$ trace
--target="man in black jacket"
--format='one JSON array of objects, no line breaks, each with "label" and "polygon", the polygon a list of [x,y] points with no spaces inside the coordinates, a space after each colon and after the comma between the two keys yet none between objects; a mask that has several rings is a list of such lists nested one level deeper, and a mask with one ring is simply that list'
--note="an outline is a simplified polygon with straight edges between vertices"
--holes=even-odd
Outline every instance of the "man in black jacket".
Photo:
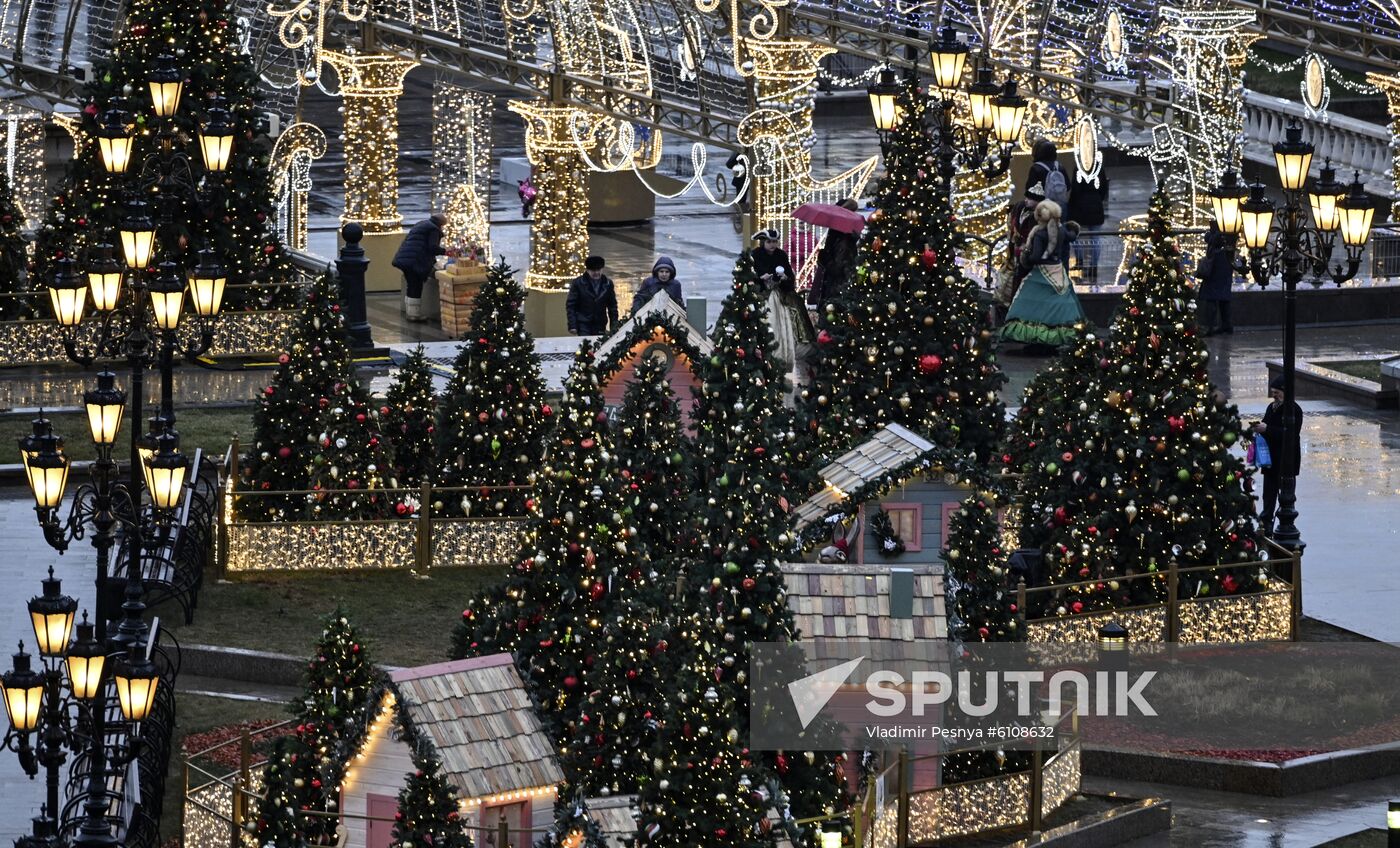
[{"label": "man in black jacket", "polygon": [[405,313],[409,321],[419,322],[426,321],[421,304],[423,286],[429,274],[433,272],[436,257],[447,253],[441,245],[443,234],[442,228],[447,221],[446,216],[436,212],[428,219],[415,224],[406,235],[391,264],[403,273],[405,280]]},{"label": "man in black jacket", "polygon": [[583,336],[602,335],[618,322],[618,306],[613,282],[604,274],[605,260],[600,256],[589,256],[585,263],[585,272],[573,280],[570,286],[566,304],[569,333]]}]

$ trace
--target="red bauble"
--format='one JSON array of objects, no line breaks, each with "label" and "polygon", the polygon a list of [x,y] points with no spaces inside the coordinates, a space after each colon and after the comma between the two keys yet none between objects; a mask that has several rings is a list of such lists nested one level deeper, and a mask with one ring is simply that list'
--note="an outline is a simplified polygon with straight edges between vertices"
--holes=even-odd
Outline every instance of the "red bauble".
[{"label": "red bauble", "polygon": [[350,479],[347,484],[347,488],[352,489],[350,490],[358,489],[360,484],[358,480]]},{"label": "red bauble", "polygon": [[741,359],[745,358],[746,354],[745,349],[739,346],[736,350],[736,354],[737,358]]},{"label": "red bauble", "polygon": [[290,458],[292,454],[292,450],[289,446],[284,446],[279,448],[278,453],[279,458],[284,459]]},{"label": "red bauble", "polygon": [[266,396],[272,396],[275,392],[275,388],[272,386],[267,386],[264,391]]},{"label": "red bauble", "polygon": [[592,600],[596,602],[602,599],[606,592],[606,588],[602,582],[594,582],[590,589],[590,595]]},{"label": "red bauble", "polygon": [[543,416],[548,417],[552,415],[552,408],[547,404],[541,405],[541,412]]},{"label": "red bauble", "polygon": [[290,357],[287,353],[283,353],[279,355],[278,360],[279,364],[285,365],[290,361]]},{"label": "red bauble", "polygon": [[833,340],[832,335],[826,330],[821,330],[817,337],[818,344],[830,344]]},{"label": "red bauble", "polygon": [[756,585],[755,578],[747,577],[743,579],[742,584],[743,588],[747,591],[752,591]]},{"label": "red bauble", "polygon": [[564,677],[563,683],[566,688],[572,689],[577,687],[579,682],[578,677],[571,675]]},{"label": "red bauble", "polygon": [[489,419],[489,414],[483,411],[479,413],[478,418],[479,422],[486,423]]},{"label": "red bauble", "polygon": [[918,365],[921,372],[925,374],[930,374],[938,372],[942,367],[943,363],[942,358],[935,354],[926,354],[920,357]]},{"label": "red bauble", "polygon": [[989,628],[985,627],[978,627],[978,632],[979,636],[983,639],[987,639],[990,634]]},{"label": "red bauble", "polygon": [[395,506],[397,514],[401,516],[407,514],[410,508],[404,503],[400,503]]},{"label": "red bauble", "polygon": [[580,443],[580,447],[584,449],[590,449],[594,447],[596,443],[594,439],[590,438],[583,438]]},{"label": "red bauble", "polygon": [[1077,614],[1083,611],[1084,606],[1082,602],[1076,601],[1071,604],[1071,611]]},{"label": "red bauble", "polygon": [[934,267],[937,262],[937,253],[930,248],[926,248],[920,255],[921,262],[925,268],[930,269]]},{"label": "red bauble", "polygon": [[1074,457],[1073,453],[1069,451],[1065,451],[1061,456],[1062,461],[1067,463],[1072,461]]}]

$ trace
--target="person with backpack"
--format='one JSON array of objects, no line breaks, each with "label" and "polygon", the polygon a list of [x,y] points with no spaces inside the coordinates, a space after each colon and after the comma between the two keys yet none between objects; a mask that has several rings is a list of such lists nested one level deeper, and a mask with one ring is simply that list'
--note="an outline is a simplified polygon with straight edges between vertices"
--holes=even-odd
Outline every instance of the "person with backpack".
[{"label": "person with backpack", "polygon": [[1026,195],[1053,201],[1063,210],[1068,206],[1070,199],[1069,182],[1067,173],[1059,164],[1057,157],[1058,152],[1054,142],[1047,139],[1040,139],[1033,148],[1033,160],[1028,177]]}]

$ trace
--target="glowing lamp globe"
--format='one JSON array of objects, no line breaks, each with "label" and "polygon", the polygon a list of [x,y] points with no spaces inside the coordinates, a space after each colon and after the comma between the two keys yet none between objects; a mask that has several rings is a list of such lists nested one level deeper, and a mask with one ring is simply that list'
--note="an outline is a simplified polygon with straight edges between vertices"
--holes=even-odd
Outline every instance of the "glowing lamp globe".
[{"label": "glowing lamp globe", "polygon": [[159,681],[158,671],[154,664],[145,658],[141,658],[134,661],[127,659],[118,663],[114,676],[120,708],[124,719],[129,722],[140,722],[148,717],[152,708]]},{"label": "glowing lamp globe", "polygon": [[185,285],[178,272],[178,267],[173,261],[160,262],[157,277],[149,285],[148,290],[151,306],[158,327],[163,330],[174,330],[178,328],[181,319],[185,293]]},{"label": "glowing lamp globe", "polygon": [[54,576],[52,566],[47,577],[42,582],[42,594],[30,599],[27,605],[39,653],[46,657],[61,657],[68,648],[77,606],[77,600],[62,594],[61,581]]},{"label": "glowing lamp globe", "polygon": [[153,109],[158,117],[167,118],[174,116],[178,109],[183,86],[183,72],[177,67],[175,57],[167,54],[157,57],[156,66],[148,78],[148,83]]},{"label": "glowing lamp globe", "polygon": [[98,147],[103,167],[109,174],[127,174],[134,143],[133,127],[129,122],[125,113],[117,109],[109,109],[104,113],[102,123],[97,134]]},{"label": "glowing lamp globe", "polygon": [[188,465],[188,459],[178,450],[178,438],[168,431],[157,439],[157,449],[144,464],[143,469],[147,488],[154,506],[159,510],[172,510],[178,505]]},{"label": "glowing lamp globe", "polygon": [[936,85],[944,91],[951,91],[959,86],[968,54],[968,47],[958,40],[956,31],[951,25],[946,25],[940,29],[940,38],[930,44],[930,57]]},{"label": "glowing lamp globe", "polygon": [[993,101],[1001,89],[995,82],[992,68],[984,63],[977,68],[975,81],[968,88],[967,95],[972,125],[975,130],[982,133],[990,133],[994,127],[995,117]]},{"label": "glowing lamp globe", "polygon": [[227,279],[226,271],[217,261],[217,253],[211,249],[200,250],[200,263],[189,276],[189,288],[196,313],[202,317],[215,317],[219,313]]},{"label": "glowing lamp globe", "polygon": [[91,435],[95,444],[99,446],[109,446],[114,444],[121,425],[125,407],[126,394],[115,385],[116,374],[109,371],[99,373],[97,387],[84,393],[84,404],[87,412]]},{"label": "glowing lamp globe", "polygon": [[19,438],[18,443],[21,457],[27,480],[29,466],[31,459],[38,455],[42,446],[40,439],[44,436],[52,434],[52,426],[50,421],[42,416],[32,420],[32,434]]},{"label": "glowing lamp globe", "polygon": [[1215,222],[1223,234],[1238,235],[1242,226],[1240,211],[1241,202],[1248,196],[1248,188],[1239,182],[1236,171],[1228,167],[1222,174],[1220,184],[1210,189],[1208,193]]},{"label": "glowing lamp globe", "polygon": [[1027,99],[1017,94],[1017,83],[1012,78],[1004,84],[1001,94],[992,99],[993,111],[993,135],[1002,145],[1013,145],[1018,141],[1028,104]]},{"label": "glowing lamp globe", "polygon": [[843,839],[841,831],[824,831],[821,835],[821,848],[841,848]]},{"label": "glowing lamp globe", "polygon": [[1306,180],[1314,150],[1313,145],[1302,140],[1302,125],[1294,118],[1285,129],[1285,139],[1273,145],[1275,160],[1282,188],[1286,191],[1300,191]]},{"label": "glowing lamp globe", "polygon": [[114,249],[112,245],[103,243],[95,245],[90,250],[86,273],[95,311],[106,313],[115,310],[120,300],[123,278],[121,265],[114,259]]},{"label": "glowing lamp globe", "polygon": [[232,150],[235,132],[231,113],[225,108],[215,106],[209,110],[208,119],[198,135],[198,139],[205,168],[210,172],[217,173],[225,171],[228,165]]},{"label": "glowing lamp globe", "polygon": [[1127,630],[1122,625],[1115,621],[1111,621],[1098,629],[1098,641],[1099,651],[1118,652],[1127,651],[1129,635]]},{"label": "glowing lamp globe", "polygon": [[33,732],[38,726],[43,700],[44,681],[41,675],[31,669],[31,656],[22,649],[24,644],[20,643],[19,651],[13,655],[13,667],[0,678],[7,714],[11,728],[20,733]]},{"label": "glowing lamp globe", "polygon": [[95,639],[95,625],[87,621],[86,612],[83,619],[77,626],[77,637],[69,648],[65,658],[71,690],[74,698],[85,701],[91,700],[99,695],[106,659],[106,649]]},{"label": "glowing lamp globe", "polygon": [[30,458],[26,467],[29,485],[38,509],[49,510],[57,508],[62,501],[69,469],[69,459],[59,450],[59,438],[50,433],[39,438],[39,450]]},{"label": "glowing lamp globe", "polygon": [[1339,217],[1341,234],[1344,244],[1353,248],[1363,248],[1369,239],[1375,210],[1357,173],[1348,191],[1338,202]]},{"label": "glowing lamp globe", "polygon": [[57,261],[58,268],[49,286],[49,291],[54,317],[62,327],[75,327],[81,323],[86,308],[88,287],[85,279],[76,271],[76,264],[71,257],[65,257]]},{"label": "glowing lamp globe", "polygon": [[1275,211],[1274,203],[1264,196],[1263,184],[1255,183],[1250,186],[1248,198],[1240,205],[1241,231],[1247,247],[1253,250],[1263,249],[1268,243]]},{"label": "glowing lamp globe", "polygon": [[868,93],[874,122],[878,131],[885,132],[893,130],[898,124],[902,116],[902,110],[897,102],[903,90],[893,70],[887,68],[881,71],[876,81],[868,89]]},{"label": "glowing lamp globe", "polygon": [[147,213],[147,205],[142,201],[135,201],[128,204],[128,217],[121,223],[119,231],[124,259],[129,269],[143,269],[149,266],[155,243],[155,225]]}]

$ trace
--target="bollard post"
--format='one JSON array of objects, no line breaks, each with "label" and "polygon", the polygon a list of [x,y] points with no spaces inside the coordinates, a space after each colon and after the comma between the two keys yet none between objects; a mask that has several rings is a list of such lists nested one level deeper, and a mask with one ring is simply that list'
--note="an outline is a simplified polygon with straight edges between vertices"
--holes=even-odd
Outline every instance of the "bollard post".
[{"label": "bollard post", "polygon": [[898,753],[897,808],[895,848],[908,848],[909,842],[909,806],[910,786],[909,761],[907,749],[901,748]]},{"label": "bollard post", "polygon": [[432,487],[430,482],[425,482],[421,485],[419,512],[417,524],[417,569],[420,576],[425,576],[431,567],[433,555],[432,522],[431,515],[432,493]]},{"label": "bollard post", "polygon": [[345,309],[347,330],[350,337],[352,348],[360,350],[373,348],[373,343],[370,326],[367,317],[366,292],[366,272],[370,263],[365,257],[365,250],[359,245],[364,233],[361,225],[352,222],[343,227],[341,233],[344,243],[336,262],[340,282],[341,298]]},{"label": "bollard post", "polygon": [[502,814],[498,821],[498,848],[510,848],[509,843],[509,829],[506,817]]},{"label": "bollard post", "polygon": [[1173,643],[1178,641],[1179,629],[1179,566],[1174,557],[1169,564],[1168,575],[1167,627],[1166,642]]}]

